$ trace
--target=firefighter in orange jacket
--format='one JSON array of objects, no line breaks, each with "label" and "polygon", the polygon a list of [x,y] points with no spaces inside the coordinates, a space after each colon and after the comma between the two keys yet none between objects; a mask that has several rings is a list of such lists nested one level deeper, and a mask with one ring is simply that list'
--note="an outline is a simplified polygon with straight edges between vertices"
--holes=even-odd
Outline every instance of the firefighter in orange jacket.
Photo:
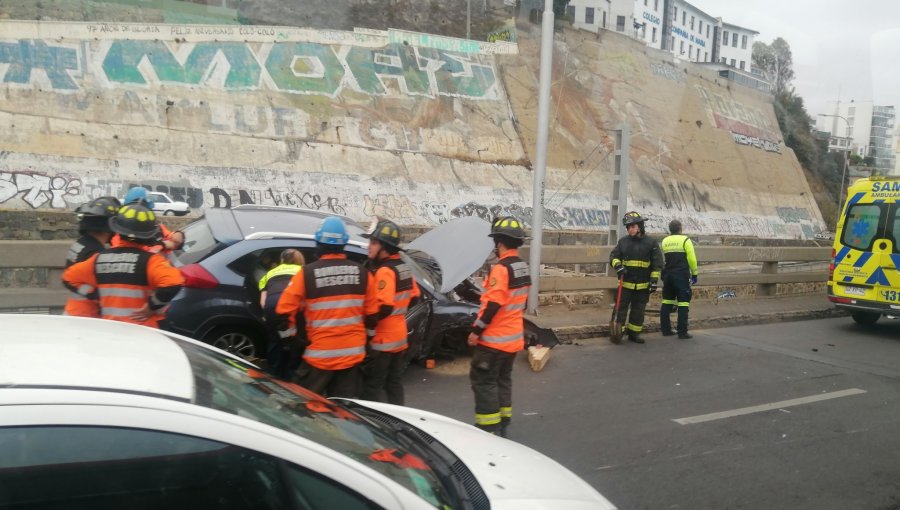
[{"label": "firefighter in orange jacket", "polygon": [[[86,260],[95,254],[105,249],[113,234],[109,224],[109,219],[115,216],[121,204],[115,197],[101,197],[80,205],[75,211],[79,222],[78,228],[81,235],[70,247],[66,257],[65,268],[77,263]],[[77,293],[73,291],[65,306],[64,315],[99,318],[100,314],[99,303],[96,299],[92,299]]]},{"label": "firefighter in orange jacket", "polygon": [[84,296],[98,298],[100,305],[100,316],[105,319],[121,321],[157,328],[164,308],[180,290],[184,281],[180,271],[171,266],[163,256],[145,251],[146,245],[159,242],[160,231],[158,221],[153,212],[141,205],[131,205],[122,207],[109,222],[111,229],[120,235],[123,241],[120,247],[104,250],[85,261],[70,266],[63,274],[64,283],[67,288]]},{"label": "firefighter in orange jacket", "polygon": [[363,399],[404,405],[403,375],[407,364],[407,334],[406,313],[411,302],[421,294],[410,267],[400,259],[400,228],[393,222],[385,219],[377,222],[372,233],[362,235],[370,239],[368,251],[369,261],[374,265],[369,269],[374,269],[374,295],[377,311],[366,316],[367,334],[370,338],[368,354],[362,367],[363,381]]},{"label": "firefighter in orange jacket", "polygon": [[503,217],[494,221],[489,235],[493,238],[499,260],[491,269],[484,283],[485,292],[481,297],[481,307],[468,339],[468,344],[475,347],[470,369],[470,380],[475,398],[475,423],[478,428],[505,437],[512,415],[512,383],[511,374],[516,353],[524,348],[524,326],[523,315],[531,282],[529,267],[518,255],[518,248],[524,243],[525,235],[521,222],[512,217]]},{"label": "firefighter in orange jacket", "polygon": [[303,360],[295,374],[295,381],[310,390],[331,397],[358,398],[360,393],[359,367],[366,354],[366,332],[364,322],[367,306],[371,307],[371,300],[367,300],[369,285],[368,271],[359,263],[347,259],[343,249],[349,240],[345,224],[339,217],[329,217],[324,219],[315,234],[318,260],[302,267],[292,278],[287,288],[283,291],[275,309],[282,322],[280,336],[286,339],[304,331],[308,344],[303,353]]}]

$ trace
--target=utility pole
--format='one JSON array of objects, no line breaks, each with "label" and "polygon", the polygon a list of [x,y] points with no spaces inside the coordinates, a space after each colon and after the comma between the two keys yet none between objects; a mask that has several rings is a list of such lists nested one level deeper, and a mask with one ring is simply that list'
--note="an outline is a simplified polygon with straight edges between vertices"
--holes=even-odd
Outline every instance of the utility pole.
[{"label": "utility pole", "polygon": [[554,17],[552,0],[545,0],[542,21],[541,52],[540,59],[537,134],[533,184],[533,201],[532,238],[530,249],[529,266],[531,270],[532,279],[527,306],[527,313],[536,314],[539,303],[539,287],[543,221],[544,211],[544,182],[546,170],[551,83]]},{"label": "utility pole", "polygon": [[471,0],[467,0],[466,27],[467,28],[466,37],[467,39],[471,39]]}]

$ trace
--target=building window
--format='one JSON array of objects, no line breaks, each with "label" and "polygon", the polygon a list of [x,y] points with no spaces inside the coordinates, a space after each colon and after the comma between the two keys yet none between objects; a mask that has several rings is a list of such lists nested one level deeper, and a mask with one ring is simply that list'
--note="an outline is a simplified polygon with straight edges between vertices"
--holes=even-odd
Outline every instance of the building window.
[{"label": "building window", "polygon": [[720,57],[720,62],[727,65],[727,61],[726,57]]},{"label": "building window", "polygon": [[642,39],[646,39],[646,23],[642,23],[641,26],[641,37]]},{"label": "building window", "polygon": [[677,21],[678,13],[678,8],[676,7],[674,7],[674,20]]},{"label": "building window", "polygon": [[736,63],[735,59],[731,59],[730,61],[730,65],[733,67],[735,67]]},{"label": "building window", "polygon": [[602,16],[602,27],[605,28],[607,27],[607,12],[605,11],[603,11]]},{"label": "building window", "polygon": [[729,32],[727,31],[723,31],[723,38],[722,43],[723,45],[727,45],[728,44],[728,40]]},{"label": "building window", "polygon": [[686,26],[686,22],[687,18],[686,15],[686,11],[682,11],[682,25],[685,26]]},{"label": "building window", "polygon": [[680,54],[684,54],[684,41],[680,41]]},{"label": "building window", "polygon": [[736,48],[738,47],[738,33],[734,32],[733,34],[732,32],[732,46]]},{"label": "building window", "polygon": [[689,50],[688,55],[689,53],[689,58],[692,59],[693,57],[693,46],[691,45],[689,45]]},{"label": "building window", "polygon": [[748,36],[746,35],[742,35],[741,42],[741,48],[743,49],[747,49],[748,40]]},{"label": "building window", "polygon": [[620,32],[624,32],[625,24],[625,16],[617,16],[616,29],[616,30]]},{"label": "building window", "polygon": [[652,42],[655,43],[657,42],[657,29],[656,27],[652,27]]},{"label": "building window", "polygon": [[706,52],[704,52],[704,62],[707,62],[709,60],[708,55],[708,51]]},{"label": "building window", "polygon": [[647,6],[648,6],[648,0],[644,0],[644,5]]},{"label": "building window", "polygon": [[589,25],[593,25],[595,21],[595,8],[591,7],[587,7],[585,13],[585,24]]},{"label": "building window", "polygon": [[701,35],[703,31],[703,24],[702,20],[699,20],[698,23],[698,31]]},{"label": "building window", "polygon": [[739,67],[741,70],[745,70],[745,61],[740,61],[740,63]]},{"label": "building window", "polygon": [[654,0],[654,11],[658,11],[659,7],[659,0]]},{"label": "building window", "polygon": [[692,31],[694,30],[695,24],[695,16],[691,16],[691,22],[690,26]]},{"label": "building window", "polygon": [[707,27],[706,34],[707,39],[709,39],[710,35],[710,26],[708,23]]}]

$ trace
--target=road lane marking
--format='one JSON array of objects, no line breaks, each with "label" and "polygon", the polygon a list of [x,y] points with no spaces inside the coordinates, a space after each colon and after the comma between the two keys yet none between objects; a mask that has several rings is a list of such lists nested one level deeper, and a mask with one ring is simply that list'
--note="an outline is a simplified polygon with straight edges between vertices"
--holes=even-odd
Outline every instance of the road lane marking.
[{"label": "road lane marking", "polygon": [[866,393],[866,390],[855,388],[833,392],[818,394],[811,396],[771,403],[714,413],[690,417],[676,419],[672,420],[682,425],[694,424],[737,416],[761,412],[806,404],[821,401],[855,395]]}]

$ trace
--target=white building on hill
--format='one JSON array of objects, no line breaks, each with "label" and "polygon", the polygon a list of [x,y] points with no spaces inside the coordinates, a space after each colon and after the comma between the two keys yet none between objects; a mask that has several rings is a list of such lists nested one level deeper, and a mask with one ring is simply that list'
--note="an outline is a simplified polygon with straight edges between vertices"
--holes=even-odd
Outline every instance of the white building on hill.
[{"label": "white building on hill", "polygon": [[825,114],[817,117],[816,122],[817,129],[831,133],[832,139],[829,150],[845,150],[844,147],[836,147],[836,140],[849,137],[851,153],[864,157],[873,157],[878,174],[892,174],[895,170],[896,162],[894,130],[895,122],[895,106],[879,106],[870,101],[851,101],[831,101],[827,103]]},{"label": "white building on hill", "polygon": [[573,18],[575,27],[596,32],[602,29],[616,31],[642,41],[649,46],[671,52],[679,59],[694,62],[724,64],[751,73],[750,59],[754,37],[758,32],[727,23],[702,11],[684,0],[570,0],[566,12]]}]

